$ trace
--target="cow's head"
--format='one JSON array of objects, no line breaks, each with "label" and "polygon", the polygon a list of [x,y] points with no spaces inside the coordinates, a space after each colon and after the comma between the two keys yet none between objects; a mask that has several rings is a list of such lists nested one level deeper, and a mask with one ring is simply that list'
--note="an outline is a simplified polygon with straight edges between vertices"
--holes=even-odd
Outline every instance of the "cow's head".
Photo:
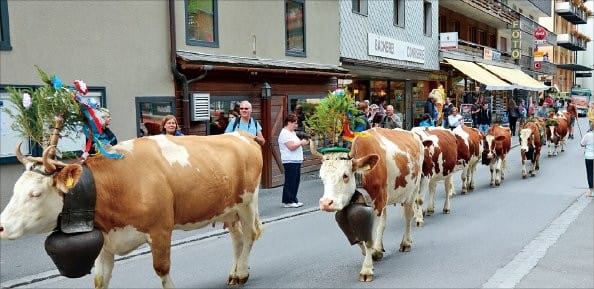
[{"label": "cow's head", "polygon": [[357,159],[352,159],[346,152],[339,152],[335,153],[327,153],[323,155],[323,159],[320,171],[320,178],[322,179],[324,187],[324,193],[322,197],[319,201],[320,209],[326,211],[337,211],[343,209],[350,201],[356,189],[355,173],[361,173],[365,171],[373,169],[379,160],[379,156],[375,154],[371,154]]},{"label": "cow's head", "polygon": [[521,151],[526,152],[529,150],[529,146],[533,146],[534,148],[534,137],[530,128],[523,128],[525,129],[521,129],[519,134],[520,140],[520,147]]},{"label": "cow's head", "polygon": [[0,239],[15,239],[28,234],[48,232],[54,229],[57,225],[57,218],[63,207],[63,194],[77,182],[82,172],[82,167],[76,163],[68,165],[54,160],[48,156],[54,153],[55,147],[50,147],[45,150],[42,158],[24,157],[21,153],[19,144],[16,152],[18,160],[25,165],[25,170],[15,184],[12,196],[7,206],[0,215]]},{"label": "cow's head", "polygon": [[500,143],[504,141],[505,140],[505,136],[501,135],[496,136],[489,134],[487,134],[484,138],[484,148],[483,157],[487,157],[487,160],[491,160],[495,158],[497,155],[496,151],[496,147],[498,142]]}]

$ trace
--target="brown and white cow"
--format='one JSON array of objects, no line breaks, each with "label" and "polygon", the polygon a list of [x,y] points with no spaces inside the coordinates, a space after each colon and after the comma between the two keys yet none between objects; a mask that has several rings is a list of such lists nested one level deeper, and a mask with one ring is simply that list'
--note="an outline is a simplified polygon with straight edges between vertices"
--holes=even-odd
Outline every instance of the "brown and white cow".
[{"label": "brown and white cow", "polygon": [[490,166],[491,179],[490,184],[492,186],[499,186],[504,178],[504,171],[507,166],[506,156],[511,148],[511,132],[509,128],[503,127],[498,124],[495,124],[488,130],[488,134],[484,137],[485,149],[482,158],[484,158],[483,163],[488,163]]},{"label": "brown and white cow", "polygon": [[47,157],[47,152],[54,147],[47,148],[43,158],[23,157],[17,147],[17,157],[27,168],[15,184],[12,198],[0,216],[0,238],[13,240],[28,234],[49,232],[56,228],[58,216],[64,204],[64,195],[79,182],[84,167],[92,173],[96,190],[96,200],[94,226],[103,233],[105,242],[95,262],[95,288],[108,288],[114,264],[114,255],[126,255],[146,242],[150,245],[153,258],[153,267],[165,289],[175,286],[170,277],[170,252],[172,229],[192,230],[220,221],[229,229],[233,245],[234,258],[228,278],[228,284],[244,284],[249,276],[249,256],[254,241],[259,237],[262,228],[258,211],[258,195],[263,163],[260,146],[247,134],[235,133],[212,136],[183,136],[175,137],[160,135],[135,139],[122,142],[111,149],[125,156],[121,159],[110,159],[100,156],[88,158],[84,164],[64,164]]},{"label": "brown and white cow", "polygon": [[[359,281],[373,281],[373,260],[379,260],[384,256],[383,235],[386,224],[386,207],[390,204],[403,204],[405,227],[400,247],[401,252],[410,251],[412,245],[411,230],[411,221],[414,214],[415,198],[418,191],[422,174],[423,152],[423,145],[419,136],[412,132],[400,129],[393,129],[373,128],[364,132],[353,140],[350,153],[327,153],[323,155],[323,160],[320,170],[320,174],[324,187],[324,193],[319,202],[321,210],[331,212],[341,210],[348,205],[356,190],[355,173],[362,173],[362,185],[372,198],[373,212],[372,241],[367,241],[362,244],[365,256],[359,276]],[[312,152],[316,147],[312,145]]]},{"label": "brown and white cow", "polygon": [[[430,140],[432,144],[424,148],[423,175],[419,191],[419,204],[427,204],[423,210],[424,214],[428,216],[433,214],[435,210],[435,194],[438,181],[444,181],[445,197],[443,211],[444,214],[450,214],[450,201],[451,197],[454,193],[453,176],[458,160],[458,155],[455,135],[451,130],[440,127],[415,127],[410,130],[419,135],[422,140]],[[422,225],[425,221],[416,219],[417,226]],[[427,202],[425,196],[425,191],[429,192]]]},{"label": "brown and white cow", "polygon": [[461,174],[462,184],[461,194],[465,194],[469,191],[474,190],[475,186],[474,181],[474,176],[477,166],[481,160],[483,149],[483,136],[478,129],[466,126],[467,125],[461,125],[452,130],[456,136],[458,150],[458,162],[464,166]]},{"label": "brown and white cow", "polygon": [[560,149],[563,153],[568,134],[569,125],[569,121],[563,113],[561,113],[547,120],[546,130],[547,142],[548,153],[548,157],[557,156]]},{"label": "brown and white cow", "polygon": [[526,178],[527,174],[526,165],[526,161],[529,157],[531,160],[531,165],[529,170],[530,176],[535,176],[537,170],[539,170],[539,163],[541,147],[541,141],[540,128],[536,122],[527,122],[521,129],[519,134],[520,140],[520,149],[522,164],[522,177]]}]

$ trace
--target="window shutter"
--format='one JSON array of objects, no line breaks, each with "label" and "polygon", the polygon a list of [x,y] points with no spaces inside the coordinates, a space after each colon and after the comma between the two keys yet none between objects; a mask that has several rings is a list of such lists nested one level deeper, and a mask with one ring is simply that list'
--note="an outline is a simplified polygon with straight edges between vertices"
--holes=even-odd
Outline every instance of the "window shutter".
[{"label": "window shutter", "polygon": [[210,94],[206,93],[193,93],[191,99],[191,121],[202,121],[210,119],[209,113],[210,103]]}]

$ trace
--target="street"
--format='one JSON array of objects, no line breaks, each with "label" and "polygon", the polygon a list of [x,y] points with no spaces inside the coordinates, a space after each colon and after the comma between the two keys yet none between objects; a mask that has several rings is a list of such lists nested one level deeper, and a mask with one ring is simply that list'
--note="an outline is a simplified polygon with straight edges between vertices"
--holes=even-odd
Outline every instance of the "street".
[{"label": "street", "polygon": [[[479,166],[475,183],[478,188],[466,195],[459,195],[460,184],[458,172],[455,177],[455,187],[458,194],[452,198],[452,211],[448,216],[440,212],[443,201],[443,184],[438,185],[435,215],[425,218],[425,226],[412,229],[413,244],[412,251],[407,253],[398,252],[403,229],[402,210],[399,206],[389,207],[384,244],[385,250],[384,259],[374,263],[375,275],[372,283],[359,283],[357,279],[363,259],[358,246],[350,246],[334,220],[334,214],[317,211],[317,201],[322,193],[321,182],[313,177],[304,178],[298,196],[305,206],[299,209],[285,209],[280,206],[280,188],[261,190],[260,209],[265,226],[261,239],[255,242],[250,261],[250,278],[244,288],[462,288],[561,287],[594,288],[593,215],[592,199],[582,196],[587,185],[582,153],[579,143],[581,137],[576,125],[575,140],[568,140],[566,151],[554,158],[547,158],[545,146],[542,151],[541,166],[535,177],[522,179],[519,146],[514,146],[509,155],[505,179],[500,187],[489,188],[489,167]],[[231,241],[218,224],[216,228],[208,227],[197,231],[176,233],[173,243],[171,276],[176,287],[207,288],[224,288],[231,262]],[[92,274],[76,280],[58,277],[55,268],[43,250],[44,234],[20,240],[0,242],[1,263],[0,274],[3,288],[89,288],[93,286]],[[160,288],[160,282],[152,268],[150,255],[144,247],[116,262],[111,283],[111,288]],[[581,127],[586,127],[586,119],[580,119]],[[517,135],[512,143],[517,144]]]}]

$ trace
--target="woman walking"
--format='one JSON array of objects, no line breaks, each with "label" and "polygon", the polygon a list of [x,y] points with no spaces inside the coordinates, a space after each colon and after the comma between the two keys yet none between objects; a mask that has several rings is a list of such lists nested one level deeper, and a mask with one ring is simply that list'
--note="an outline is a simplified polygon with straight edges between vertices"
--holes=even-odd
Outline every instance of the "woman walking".
[{"label": "woman walking", "polygon": [[594,186],[593,182],[594,164],[594,133],[592,130],[594,127],[590,124],[590,129],[583,137],[581,141],[581,146],[585,148],[584,154],[587,177],[587,180],[589,188],[586,192],[587,197],[593,197]]},{"label": "woman walking", "polygon": [[310,142],[305,139],[299,139],[295,131],[298,125],[298,119],[297,115],[293,113],[289,113],[284,120],[284,126],[279,135],[278,140],[284,171],[284,182],[282,199],[283,207],[288,208],[297,208],[303,206],[303,203],[299,202],[298,203],[297,194],[300,182],[300,171],[303,160],[303,152],[302,147]]}]

